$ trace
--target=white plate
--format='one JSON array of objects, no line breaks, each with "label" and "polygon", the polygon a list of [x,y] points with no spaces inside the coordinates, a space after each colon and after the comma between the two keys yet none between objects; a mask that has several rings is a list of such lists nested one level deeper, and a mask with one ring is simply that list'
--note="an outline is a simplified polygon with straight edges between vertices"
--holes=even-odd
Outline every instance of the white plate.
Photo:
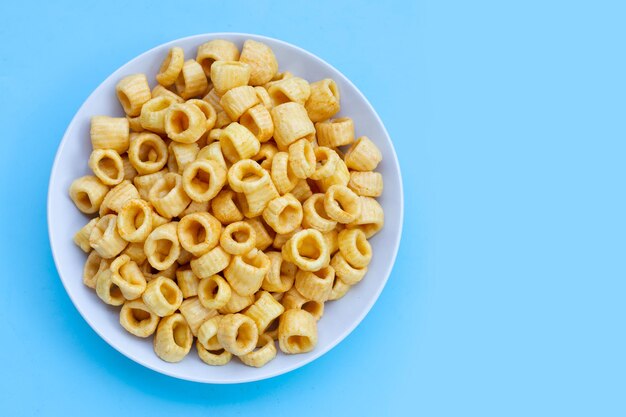
[{"label": "white plate", "polygon": [[[307,51],[281,41],[256,35],[229,33],[217,33],[193,36],[163,44],[135,58],[113,73],[88,97],[71,122],[59,146],[51,174],[48,195],[48,220],[49,234],[54,260],[64,286],[77,309],[93,329],[114,348],[129,358],[151,369],[177,378],[206,383],[237,383],[265,379],[296,369],[310,362],[328,351],[343,339],[359,324],[377,299],[387,280],[395,260],[400,240],[403,214],[403,194],[399,164],[391,141],[379,117],[366,99],[350,81],[333,67]],[[259,369],[246,367],[236,360],[223,367],[209,367],[199,360],[194,348],[182,362],[173,364],[162,361],[155,355],[151,341],[134,337],[125,331],[118,322],[118,309],[106,305],[100,301],[94,291],[82,285],[82,271],[86,256],[72,241],[73,234],[87,222],[88,218],[77,210],[68,196],[68,188],[74,179],[88,173],[87,161],[91,150],[89,135],[90,117],[94,115],[124,116],[115,94],[115,84],[127,74],[144,72],[152,83],[161,63],[170,47],[179,46],[184,49],[186,57],[195,57],[197,47],[206,41],[219,38],[231,40],[241,46],[247,38],[267,43],[275,51],[281,71],[287,70],[312,82],[327,77],[336,80],[341,96],[341,116],[353,117],[357,136],[366,135],[375,142],[382,152],[383,160],[378,169],[384,177],[384,192],[379,201],[385,210],[385,227],[371,241],[374,255],[367,276],[340,300],[327,303],[324,316],[319,323],[319,343],[311,353],[296,355],[281,354],[264,367]]]}]

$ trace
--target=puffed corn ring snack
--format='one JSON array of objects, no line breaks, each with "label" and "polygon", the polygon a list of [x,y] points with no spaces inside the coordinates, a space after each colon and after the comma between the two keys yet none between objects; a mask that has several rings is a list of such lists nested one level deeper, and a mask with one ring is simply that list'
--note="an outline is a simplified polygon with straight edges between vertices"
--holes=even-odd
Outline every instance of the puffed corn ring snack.
[{"label": "puffed corn ring snack", "polygon": [[384,194],[382,174],[376,171],[382,161],[382,152],[342,107],[340,87],[333,79],[308,80],[288,71],[279,72],[277,57],[267,44],[250,39],[240,44],[217,38],[199,45],[195,53],[176,46],[169,49],[155,74],[126,74],[116,81],[115,92],[123,117],[93,115],[90,121],[90,155],[87,163],[92,175],[85,175],[71,182],[69,196],[80,212],[90,216],[72,238],[86,257],[81,280],[105,304],[119,308],[119,323],[125,331],[142,339],[152,336],[154,353],[165,362],[179,362],[188,355],[195,341],[198,358],[206,365],[223,366],[235,360],[251,367],[262,367],[279,356],[312,351],[318,342],[318,320],[323,320],[326,304],[354,294],[349,290],[365,278],[374,254],[370,240],[384,225],[384,210],[376,199]]}]

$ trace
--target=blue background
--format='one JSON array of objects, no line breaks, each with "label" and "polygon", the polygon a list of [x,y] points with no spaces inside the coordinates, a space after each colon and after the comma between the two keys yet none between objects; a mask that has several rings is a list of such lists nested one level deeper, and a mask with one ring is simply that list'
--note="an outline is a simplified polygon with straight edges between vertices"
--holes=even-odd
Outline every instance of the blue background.
[{"label": "blue background", "polygon": [[[0,2],[0,132],[1,248],[0,415],[75,415],[106,416],[135,414],[152,415],[369,415],[483,416],[626,416],[625,204],[626,27],[624,2],[598,1],[383,1],[195,2],[109,1],[97,6],[83,2]],[[294,43],[329,61],[356,84],[377,109],[393,139],[402,166],[406,197],[404,233],[398,259],[387,287],[367,318],[345,341],[322,358],[295,372],[266,381],[234,386],[211,386],[178,381],[143,368],[114,351],[87,326],[67,297],[55,271],[47,239],[45,203],[49,173],[57,145],[73,115],[92,90],[115,69],[142,52],[161,43],[192,34],[222,31],[259,33]]]}]

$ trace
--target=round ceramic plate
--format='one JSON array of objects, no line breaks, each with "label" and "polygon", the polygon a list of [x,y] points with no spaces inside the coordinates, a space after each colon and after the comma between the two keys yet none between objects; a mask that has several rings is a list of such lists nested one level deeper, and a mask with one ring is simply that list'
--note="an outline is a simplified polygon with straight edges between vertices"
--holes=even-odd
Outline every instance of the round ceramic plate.
[{"label": "round ceramic plate", "polygon": [[[282,41],[250,34],[218,33],[199,35],[176,40],[159,46],[135,58],[113,73],[88,97],[71,122],[59,146],[51,173],[48,198],[48,218],[49,236],[56,267],[69,296],[80,313],[93,329],[114,348],[132,360],[161,373],[187,380],[209,383],[237,383],[265,379],[299,368],[327,352],[348,335],[361,321],[376,301],[388,278],[395,260],[400,240],[403,215],[403,194],[399,164],[391,141],[380,119],[368,101],[350,81],[332,66],[307,51]],[[248,367],[235,360],[222,367],[209,366],[200,361],[194,349],[181,363],[168,363],[161,360],[154,353],[151,339],[140,339],[126,332],[119,324],[118,308],[105,305],[92,290],[82,284],[82,271],[86,256],[72,241],[73,234],[87,222],[88,218],[77,210],[68,196],[68,189],[73,180],[89,172],[87,161],[91,151],[89,133],[91,116],[98,115],[124,116],[115,94],[115,85],[124,76],[135,73],[146,73],[152,85],[162,61],[171,47],[178,46],[184,49],[186,57],[195,57],[198,45],[213,39],[228,39],[241,47],[245,39],[253,39],[268,44],[274,51],[279,63],[280,71],[289,71],[311,82],[329,77],[336,81],[341,95],[341,113],[335,117],[346,116],[353,118],[357,136],[366,135],[375,142],[382,152],[383,160],[377,169],[384,177],[384,191],[379,200],[385,212],[385,227],[370,240],[374,254],[367,275],[340,300],[326,303],[324,316],[319,322],[319,341],[314,350],[306,354],[290,355],[279,353],[275,359],[260,369]]]}]

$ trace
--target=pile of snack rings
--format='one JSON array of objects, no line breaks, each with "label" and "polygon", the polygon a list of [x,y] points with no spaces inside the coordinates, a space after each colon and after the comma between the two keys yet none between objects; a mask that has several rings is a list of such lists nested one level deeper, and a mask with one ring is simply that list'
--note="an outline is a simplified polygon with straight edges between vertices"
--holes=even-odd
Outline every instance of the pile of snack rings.
[{"label": "pile of snack rings", "polygon": [[75,234],[74,242],[88,254],[82,280],[107,304],[121,307],[119,322],[130,333],[143,339],[152,335],[156,355],[167,362],[180,362],[190,351],[195,337],[199,359],[210,365],[225,365],[236,355],[247,366],[262,367],[277,355],[275,339],[282,353],[293,354],[311,351],[317,343],[317,321],[322,317],[325,302],[341,298],[365,276],[373,253],[368,239],[383,227],[384,213],[376,199],[383,191],[382,175],[374,171],[383,157],[373,142],[365,136],[356,138],[353,120],[347,117],[332,119],[340,110],[339,88],[331,78],[310,83],[288,72],[278,73],[278,63],[272,50],[264,43],[248,39],[240,52],[236,44],[225,40],[213,40],[199,46],[196,58],[185,60],[182,48],[171,47],[156,76],[157,85],[151,90],[145,74],[130,74],[119,81],[115,90],[126,117],[93,116],[90,131],[93,150],[87,163],[94,173],[74,180],[69,195],[82,213],[98,215]]}]

